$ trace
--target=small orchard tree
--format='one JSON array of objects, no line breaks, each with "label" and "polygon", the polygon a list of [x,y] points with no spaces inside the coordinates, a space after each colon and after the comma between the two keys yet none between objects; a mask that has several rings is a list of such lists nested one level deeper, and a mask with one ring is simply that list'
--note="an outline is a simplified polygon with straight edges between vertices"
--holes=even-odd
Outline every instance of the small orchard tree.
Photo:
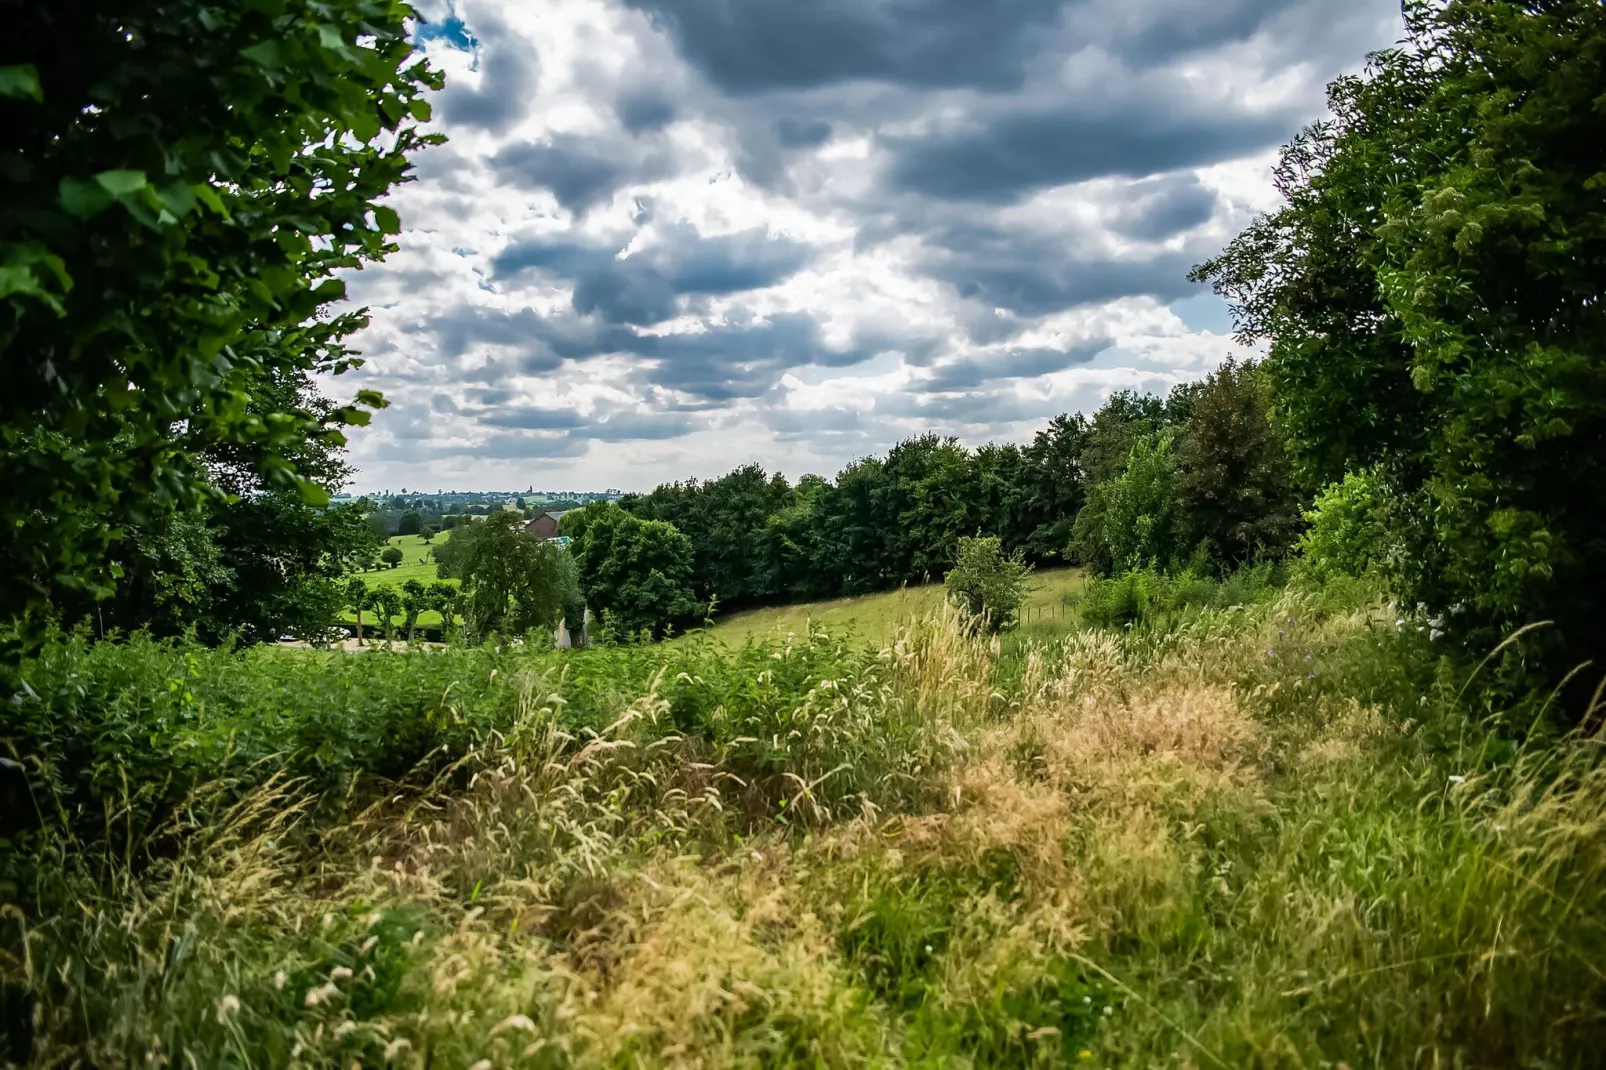
[{"label": "small orchard tree", "polygon": [[402,597],[394,587],[382,586],[374,589],[371,605],[378,614],[387,642],[395,637],[395,619],[402,611]]},{"label": "small orchard tree", "polygon": [[456,616],[459,591],[455,585],[444,581],[438,581],[431,584],[428,589],[429,605],[442,616],[444,632],[449,638],[455,629]]},{"label": "small orchard tree", "polygon": [[363,639],[363,613],[371,603],[372,593],[365,582],[359,578],[351,578],[345,588],[345,604],[352,609],[356,617],[356,639],[360,645]]},{"label": "small orchard tree", "polygon": [[1004,555],[999,537],[960,537],[956,562],[944,581],[949,599],[980,620],[989,631],[997,632],[1015,618],[1029,591],[1031,568],[1024,562],[1022,552],[1018,550],[1012,555]]},{"label": "small orchard tree", "polygon": [[402,609],[404,620],[403,629],[409,642],[415,639],[417,622],[421,613],[429,607],[428,593],[425,585],[416,579],[409,579],[402,584],[401,591]]},{"label": "small orchard tree", "polygon": [[380,559],[386,566],[393,569],[399,566],[402,562],[404,555],[402,550],[399,547],[391,546],[386,548],[381,552]]}]

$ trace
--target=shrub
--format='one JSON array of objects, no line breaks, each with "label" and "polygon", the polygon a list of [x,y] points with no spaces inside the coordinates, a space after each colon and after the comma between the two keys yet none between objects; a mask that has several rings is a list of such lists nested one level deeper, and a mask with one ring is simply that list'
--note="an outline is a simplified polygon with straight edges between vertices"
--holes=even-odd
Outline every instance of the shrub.
[{"label": "shrub", "polygon": [[960,537],[956,562],[944,581],[948,597],[974,617],[982,619],[988,630],[996,632],[1015,617],[1028,593],[1031,568],[1024,563],[1022,550],[1008,556],[1003,553],[1000,539],[995,536],[982,537]]},{"label": "shrub", "polygon": [[1083,625],[1102,628],[1142,628],[1161,631],[1176,626],[1189,611],[1252,605],[1276,596],[1281,591],[1285,578],[1282,569],[1268,562],[1245,566],[1219,579],[1190,570],[1168,575],[1153,569],[1136,569],[1114,578],[1091,581],[1078,598],[1077,609]]},{"label": "shrub", "polygon": [[1318,495],[1311,511],[1304,514],[1308,528],[1299,540],[1296,574],[1310,586],[1319,587],[1342,578],[1366,579],[1377,575],[1393,551],[1394,542],[1389,525],[1389,500],[1378,472],[1369,471],[1347,474],[1341,482],[1331,484]]},{"label": "shrub", "polygon": [[399,547],[391,546],[384,549],[380,555],[380,560],[390,568],[396,568],[402,563],[404,556],[403,552]]}]

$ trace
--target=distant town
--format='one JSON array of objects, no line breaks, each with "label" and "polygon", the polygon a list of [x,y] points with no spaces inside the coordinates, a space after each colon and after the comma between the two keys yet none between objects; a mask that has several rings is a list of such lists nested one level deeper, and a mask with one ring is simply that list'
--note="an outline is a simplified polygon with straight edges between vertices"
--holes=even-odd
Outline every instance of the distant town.
[{"label": "distant town", "polygon": [[430,491],[404,487],[394,492],[386,490],[364,495],[340,494],[332,497],[335,504],[358,504],[364,508],[375,534],[382,539],[398,535],[422,535],[450,529],[458,517],[484,517],[500,511],[518,511],[528,521],[547,513],[556,515],[594,501],[616,501],[624,495],[620,489],[577,491],[537,491],[532,487],[523,491]]}]

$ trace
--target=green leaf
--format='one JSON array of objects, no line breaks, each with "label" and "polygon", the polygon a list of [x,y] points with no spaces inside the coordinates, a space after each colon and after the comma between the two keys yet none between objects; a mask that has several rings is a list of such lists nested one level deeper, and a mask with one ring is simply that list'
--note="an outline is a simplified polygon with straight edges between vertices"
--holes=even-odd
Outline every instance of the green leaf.
[{"label": "green leaf", "polygon": [[375,409],[382,409],[388,407],[389,403],[382,393],[376,390],[368,389],[358,390],[356,398],[356,404]]},{"label": "green leaf", "polygon": [[410,112],[415,119],[420,122],[429,122],[432,116],[432,106],[429,101],[420,97],[414,99],[410,105]]},{"label": "green leaf", "polygon": [[373,210],[375,221],[382,233],[389,234],[398,234],[401,228],[399,217],[395,210],[387,206],[376,206]]},{"label": "green leaf", "polygon": [[311,480],[301,476],[295,476],[295,483],[296,490],[304,503],[314,506],[326,506],[330,500],[330,494],[326,489]]},{"label": "green leaf", "polygon": [[223,202],[211,185],[206,183],[196,183],[190,189],[196,199],[226,220],[231,219],[230,214]]},{"label": "green leaf", "polygon": [[272,70],[277,70],[283,67],[283,60],[282,49],[277,41],[266,41],[241,50],[241,55],[256,62],[260,66]]},{"label": "green leaf", "polygon": [[66,211],[80,218],[88,218],[102,211],[111,205],[114,200],[113,196],[97,183],[65,178],[59,183],[59,202]]},{"label": "green leaf", "polygon": [[121,197],[141,189],[147,185],[147,179],[144,172],[135,170],[107,170],[96,175],[95,181],[103,189],[115,197]]},{"label": "green leaf", "polygon": [[356,57],[342,37],[338,29],[328,24],[321,24],[317,27],[320,44],[324,49],[334,52],[346,59],[352,59]]},{"label": "green leaf", "polygon": [[31,64],[10,66],[0,66],[0,96],[43,101],[43,95],[36,68]]},{"label": "green leaf", "polygon": [[197,201],[196,195],[190,186],[181,180],[177,180],[159,191],[158,195],[166,208],[176,218],[181,218],[195,208]]}]

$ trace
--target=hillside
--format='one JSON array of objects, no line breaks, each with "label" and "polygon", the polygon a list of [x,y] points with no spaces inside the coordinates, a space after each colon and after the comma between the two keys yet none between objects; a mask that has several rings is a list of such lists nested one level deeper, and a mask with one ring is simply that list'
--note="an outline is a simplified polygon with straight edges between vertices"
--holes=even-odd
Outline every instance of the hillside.
[{"label": "hillside", "polygon": [[[940,583],[857,597],[745,611],[722,616],[711,629],[712,636],[735,645],[752,638],[805,632],[811,622],[839,633],[856,635],[868,641],[882,642],[890,638],[898,627],[938,609],[944,598],[944,589]],[[1071,606],[1085,582],[1081,573],[1074,569],[1041,570],[1034,576],[1034,588],[1022,612],[1022,632],[1049,634],[1059,630],[1075,616]]]}]

